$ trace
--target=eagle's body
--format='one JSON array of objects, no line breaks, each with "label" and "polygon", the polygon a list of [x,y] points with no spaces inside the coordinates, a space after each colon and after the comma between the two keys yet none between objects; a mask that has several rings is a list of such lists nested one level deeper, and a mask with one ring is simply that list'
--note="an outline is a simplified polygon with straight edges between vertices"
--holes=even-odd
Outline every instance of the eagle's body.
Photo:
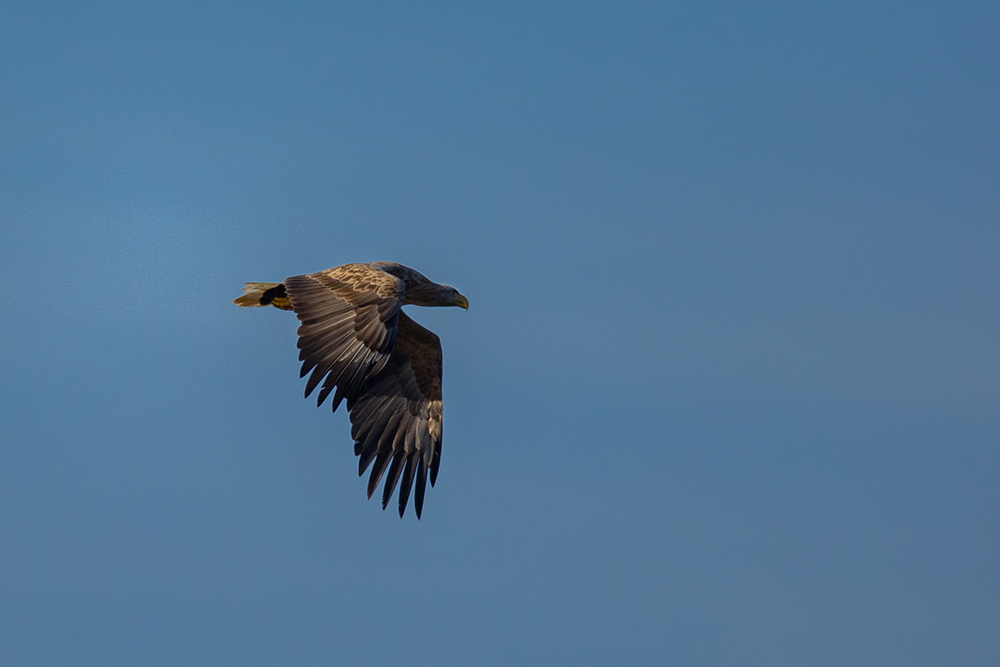
[{"label": "eagle's body", "polygon": [[301,324],[298,330],[302,378],[309,373],[304,395],[308,396],[322,381],[317,406],[333,391],[333,411],[346,398],[359,462],[359,476],[374,462],[368,485],[369,498],[388,468],[381,505],[385,508],[400,478],[399,513],[402,517],[415,479],[415,512],[420,517],[428,472],[434,486],[440,460],[442,425],[441,372],[442,353],[438,337],[409,318],[400,308],[404,305],[469,307],[467,299],[449,286],[433,283],[415,270],[389,261],[363,264],[348,264],[316,273],[291,277],[280,283],[247,283],[242,296],[233,302],[242,307],[271,306],[295,312]]}]

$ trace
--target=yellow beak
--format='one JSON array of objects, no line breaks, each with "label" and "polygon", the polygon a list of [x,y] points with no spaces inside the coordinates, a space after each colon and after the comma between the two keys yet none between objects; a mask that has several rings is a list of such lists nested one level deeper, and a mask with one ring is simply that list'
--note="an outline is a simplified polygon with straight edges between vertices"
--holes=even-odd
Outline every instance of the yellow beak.
[{"label": "yellow beak", "polygon": [[469,300],[464,296],[459,294],[454,297],[453,304],[454,305],[462,308],[468,310],[469,306]]}]

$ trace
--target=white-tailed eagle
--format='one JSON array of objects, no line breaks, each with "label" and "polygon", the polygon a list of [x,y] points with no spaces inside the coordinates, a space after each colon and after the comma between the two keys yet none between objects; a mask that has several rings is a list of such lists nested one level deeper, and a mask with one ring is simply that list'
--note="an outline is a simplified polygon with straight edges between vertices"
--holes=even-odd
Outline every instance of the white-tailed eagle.
[{"label": "white-tailed eagle", "polygon": [[414,504],[417,517],[421,515],[428,472],[433,487],[439,469],[442,434],[442,353],[439,337],[415,322],[401,310],[403,305],[468,307],[468,300],[452,287],[434,283],[415,270],[391,261],[348,264],[316,273],[291,277],[280,283],[245,283],[244,294],[233,302],[242,307],[272,306],[295,312],[300,322],[298,331],[302,378],[309,374],[304,393],[307,397],[319,386],[318,406],[333,392],[332,407],[334,412],[346,398],[361,476],[372,465],[367,490],[369,499],[385,474],[382,504],[384,510],[399,480],[398,509],[402,518],[415,481]]}]

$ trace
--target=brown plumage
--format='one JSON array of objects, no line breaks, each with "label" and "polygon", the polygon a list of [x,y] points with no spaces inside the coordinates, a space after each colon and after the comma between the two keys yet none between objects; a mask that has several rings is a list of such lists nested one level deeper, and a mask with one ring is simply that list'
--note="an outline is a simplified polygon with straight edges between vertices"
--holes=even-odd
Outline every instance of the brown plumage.
[{"label": "brown plumage", "polygon": [[318,386],[317,406],[333,392],[332,407],[334,412],[346,398],[361,476],[372,465],[367,488],[369,499],[385,475],[382,504],[384,510],[400,478],[399,514],[402,518],[415,480],[414,505],[418,519],[421,515],[428,472],[433,487],[440,462],[442,427],[442,356],[439,338],[402,312],[403,305],[468,307],[468,300],[451,287],[434,283],[413,269],[389,261],[363,264],[348,264],[316,273],[290,277],[282,283],[246,283],[243,295],[233,302],[242,307],[272,306],[295,312],[300,322],[298,330],[302,378],[309,374],[305,389],[307,398]]}]

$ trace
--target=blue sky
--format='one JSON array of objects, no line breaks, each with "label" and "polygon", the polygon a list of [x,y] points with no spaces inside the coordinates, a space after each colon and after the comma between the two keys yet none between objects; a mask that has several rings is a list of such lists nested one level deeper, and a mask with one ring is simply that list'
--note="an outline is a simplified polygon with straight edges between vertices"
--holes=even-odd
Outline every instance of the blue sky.
[{"label": "blue sky", "polygon": [[[12,1],[0,8],[0,222],[0,271],[7,293],[0,340],[0,659],[17,665],[358,664],[994,665],[1000,660],[1000,418],[1000,84],[1000,9],[987,2],[835,3],[71,3]],[[291,314],[233,307],[244,280],[270,281],[351,261],[400,261],[467,294],[471,309],[409,310],[444,341],[445,422],[441,474],[418,523],[364,500],[345,417],[303,400]]]}]

